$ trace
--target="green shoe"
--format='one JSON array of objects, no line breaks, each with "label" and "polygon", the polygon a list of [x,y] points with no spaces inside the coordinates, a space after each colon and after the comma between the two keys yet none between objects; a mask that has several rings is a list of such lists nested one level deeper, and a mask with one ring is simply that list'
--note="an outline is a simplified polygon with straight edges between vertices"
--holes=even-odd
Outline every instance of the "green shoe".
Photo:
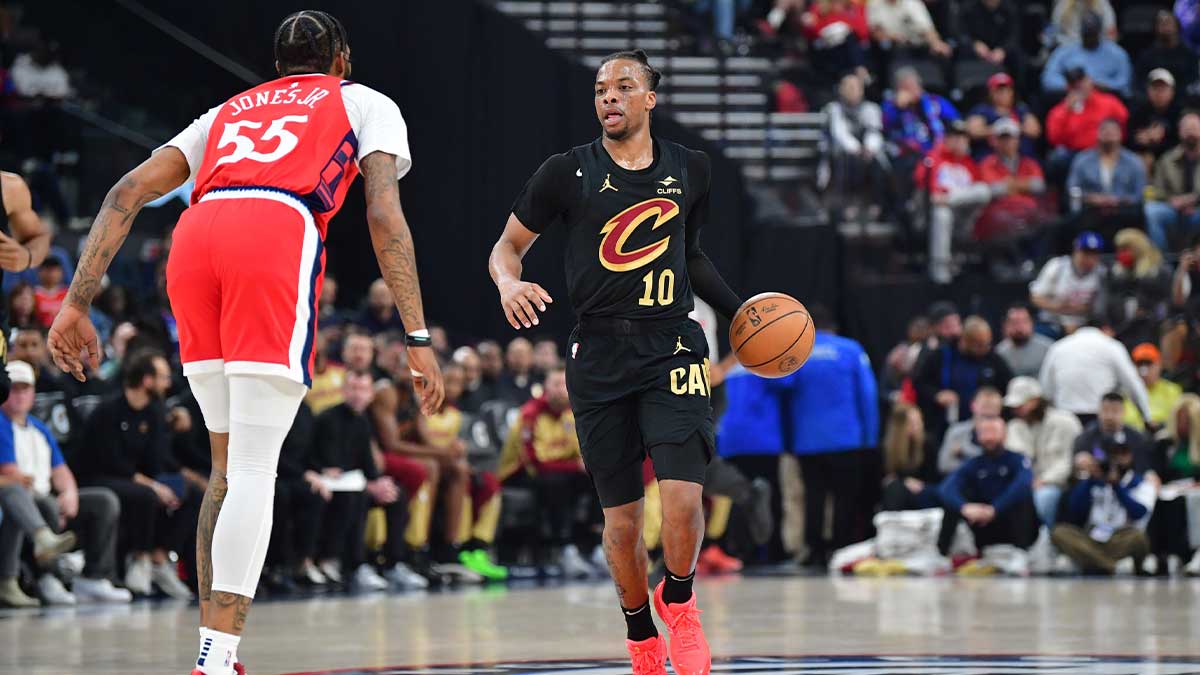
[{"label": "green shoe", "polygon": [[478,549],[471,551],[462,551],[459,556],[459,561],[468,569],[482,576],[489,581],[502,581],[508,578],[508,568],[493,563],[485,550]]}]

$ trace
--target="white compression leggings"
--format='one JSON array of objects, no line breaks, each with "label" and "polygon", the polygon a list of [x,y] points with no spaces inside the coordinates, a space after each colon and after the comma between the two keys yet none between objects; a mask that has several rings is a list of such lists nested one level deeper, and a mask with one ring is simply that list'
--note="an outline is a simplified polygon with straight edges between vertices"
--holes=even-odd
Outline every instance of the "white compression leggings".
[{"label": "white compression leggings", "polygon": [[228,490],[216,523],[212,541],[211,562],[213,573],[212,590],[232,593],[253,598],[266,556],[273,522],[273,504],[277,466],[282,445],[307,390],[304,385],[278,376],[241,375],[227,376],[220,372],[190,375],[188,379],[209,430],[215,433],[229,433],[227,476]]}]

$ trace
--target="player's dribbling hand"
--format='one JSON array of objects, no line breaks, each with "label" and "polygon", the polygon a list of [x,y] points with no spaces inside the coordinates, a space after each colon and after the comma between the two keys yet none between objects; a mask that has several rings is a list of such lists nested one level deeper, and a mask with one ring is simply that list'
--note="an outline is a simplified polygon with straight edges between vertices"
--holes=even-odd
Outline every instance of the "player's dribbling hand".
[{"label": "player's dribbling hand", "polygon": [[82,309],[75,305],[64,303],[50,328],[47,341],[50,352],[55,365],[81,382],[86,381],[86,369],[99,369],[100,347],[96,331],[88,316],[86,308]]},{"label": "player's dribbling hand", "polygon": [[538,311],[546,312],[546,304],[554,302],[551,297],[539,284],[523,281],[511,281],[504,284],[499,288],[502,306],[506,317],[513,328],[519,330],[523,324],[525,328],[530,328],[539,323],[535,306]]},{"label": "player's dribbling hand", "polygon": [[421,410],[424,415],[429,416],[437,413],[441,408],[444,397],[444,385],[442,376],[435,352],[431,347],[408,347],[407,351],[409,367],[413,374],[413,386],[419,397]]}]

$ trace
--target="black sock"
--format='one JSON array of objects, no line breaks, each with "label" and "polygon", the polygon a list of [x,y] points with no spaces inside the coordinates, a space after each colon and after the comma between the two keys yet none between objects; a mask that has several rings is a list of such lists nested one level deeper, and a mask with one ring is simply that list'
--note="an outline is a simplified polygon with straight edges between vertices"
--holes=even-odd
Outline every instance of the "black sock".
[{"label": "black sock", "polygon": [[652,617],[649,600],[641,606],[634,609],[622,609],[627,625],[627,638],[632,641],[639,642],[656,637],[658,633]]},{"label": "black sock", "polygon": [[692,596],[692,587],[695,574],[694,570],[685,577],[677,577],[668,569],[665,578],[663,593],[663,601],[667,604],[680,604],[688,602]]}]

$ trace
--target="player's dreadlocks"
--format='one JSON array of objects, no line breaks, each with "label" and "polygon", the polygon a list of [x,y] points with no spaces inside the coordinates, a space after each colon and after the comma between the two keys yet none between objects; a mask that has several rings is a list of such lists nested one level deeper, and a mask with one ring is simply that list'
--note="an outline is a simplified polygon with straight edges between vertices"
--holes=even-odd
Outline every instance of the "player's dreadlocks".
[{"label": "player's dreadlocks", "polygon": [[337,54],[345,50],[348,43],[345,30],[340,21],[326,12],[313,10],[303,10],[287,16],[278,27],[274,39],[274,53],[280,76],[314,72],[327,73]]},{"label": "player's dreadlocks", "polygon": [[662,73],[648,63],[648,55],[643,49],[635,49],[633,50],[620,51],[604,57],[600,63],[600,67],[611,61],[618,60],[630,60],[638,62],[642,66],[643,72],[647,82],[649,90],[655,91],[662,78]]}]

